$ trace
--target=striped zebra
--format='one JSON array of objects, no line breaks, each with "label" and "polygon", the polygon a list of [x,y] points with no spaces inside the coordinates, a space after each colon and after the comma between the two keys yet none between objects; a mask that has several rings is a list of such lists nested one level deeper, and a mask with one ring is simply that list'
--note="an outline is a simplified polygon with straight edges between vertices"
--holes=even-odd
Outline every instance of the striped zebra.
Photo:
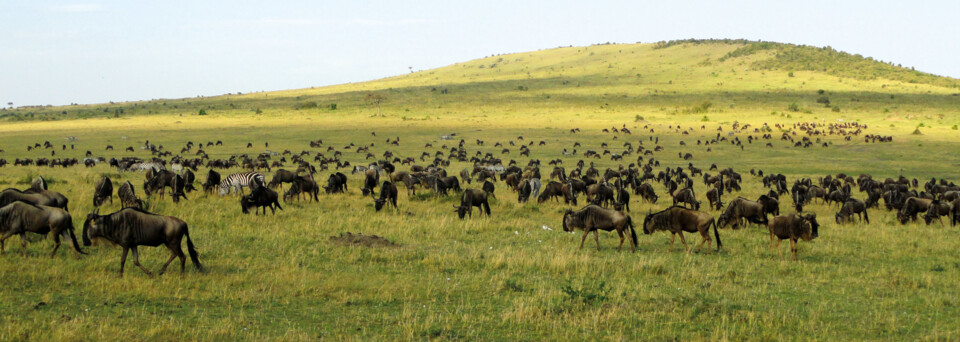
[{"label": "striped zebra", "polygon": [[234,173],[222,179],[218,186],[219,195],[223,196],[235,190],[243,194],[243,188],[249,186],[252,180],[256,179],[261,185],[265,183],[265,177],[262,173],[249,171],[247,172]]},{"label": "striped zebra", "polygon": [[166,170],[163,164],[158,162],[143,162],[139,163],[134,163],[130,165],[124,170],[119,171],[142,171],[153,170],[154,172],[162,170]]}]

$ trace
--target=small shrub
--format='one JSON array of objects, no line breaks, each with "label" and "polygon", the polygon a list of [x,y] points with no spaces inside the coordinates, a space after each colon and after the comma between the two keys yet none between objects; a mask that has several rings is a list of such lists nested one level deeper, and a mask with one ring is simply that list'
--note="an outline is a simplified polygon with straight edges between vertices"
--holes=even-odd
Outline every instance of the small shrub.
[{"label": "small shrub", "polygon": [[704,115],[701,119],[701,121],[705,122],[709,122],[710,120],[708,116]]},{"label": "small shrub", "polygon": [[792,71],[788,72],[788,77],[794,77],[794,73],[795,72]]},{"label": "small shrub", "polygon": [[255,113],[255,114],[259,114],[258,115],[263,113],[263,112],[260,108],[256,108]]},{"label": "small shrub", "polygon": [[828,97],[824,96],[820,96],[817,100],[816,102],[822,104],[823,104],[829,107],[830,101]]},{"label": "small shrub", "polygon": [[821,89],[820,89],[816,92],[820,95],[821,95],[825,94],[825,90]]},{"label": "small shrub", "polygon": [[838,112],[840,112],[840,108],[837,106],[833,106],[831,110],[834,112],[840,113]]},{"label": "small shrub", "polygon": [[200,109],[198,113],[198,115],[202,116],[207,115],[207,111],[206,113],[205,109]]},{"label": "small shrub", "polygon": [[956,124],[952,126],[951,129],[954,130],[958,130],[958,124],[957,126]]},{"label": "small shrub", "polygon": [[329,105],[329,109],[331,110],[335,110],[337,109],[337,105],[336,103],[332,103]]},{"label": "small shrub", "polygon": [[914,135],[922,135],[922,132],[920,130],[918,126],[911,134]]},{"label": "small shrub", "polygon": [[791,103],[788,105],[788,109],[789,111],[798,112],[800,111],[800,108],[798,104],[794,102],[795,103]]},{"label": "small shrub", "polygon": [[644,117],[638,114],[639,115],[635,115],[635,122],[643,121],[644,119]]}]

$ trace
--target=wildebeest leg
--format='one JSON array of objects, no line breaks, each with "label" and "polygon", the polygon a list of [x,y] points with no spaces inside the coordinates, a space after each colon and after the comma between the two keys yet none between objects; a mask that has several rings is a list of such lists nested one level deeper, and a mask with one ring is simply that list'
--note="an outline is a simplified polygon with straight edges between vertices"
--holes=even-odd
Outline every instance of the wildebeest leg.
[{"label": "wildebeest leg", "polygon": [[27,245],[26,234],[24,233],[19,234],[19,235],[21,243],[21,250],[23,255],[26,256],[27,254]]},{"label": "wildebeest leg", "polygon": [[625,240],[625,236],[623,231],[618,229],[617,232],[619,234],[620,238],[620,243],[618,247],[618,251],[620,251],[622,250],[622,246]]},{"label": "wildebeest leg", "polygon": [[7,232],[1,237],[0,238],[0,254],[3,254],[4,252],[4,242],[5,240],[13,235],[14,235],[12,230]]},{"label": "wildebeest leg", "polygon": [[54,259],[56,252],[59,248],[61,246],[60,235],[61,232],[56,230],[51,229],[51,233],[53,234],[54,243],[54,247],[51,253],[50,257]]},{"label": "wildebeest leg", "polygon": [[124,246],[121,259],[120,276],[122,279],[124,268],[124,267],[128,252],[129,248],[125,247]]},{"label": "wildebeest leg", "polygon": [[583,248],[586,237],[589,235],[590,231],[585,229],[584,232],[584,234],[581,241],[580,250]]},{"label": "wildebeest leg", "polygon": [[134,265],[135,265],[144,271],[147,275],[152,277],[154,275],[139,263],[138,252],[138,250],[136,246],[135,246],[131,248],[132,250],[133,259]]},{"label": "wildebeest leg", "polygon": [[672,232],[670,243],[670,251],[673,252],[674,250],[674,245],[676,237],[676,233],[674,232]]},{"label": "wildebeest leg", "polygon": [[[172,246],[168,244],[167,246],[170,251],[171,251],[171,255],[167,261],[163,265],[158,273],[158,275],[163,275],[165,272],[168,266],[178,255],[175,250]],[[182,251],[179,253],[182,254]],[[176,246],[179,247],[179,245]]]},{"label": "wildebeest leg", "polygon": [[790,247],[791,249],[791,253],[793,257],[793,260],[796,261],[798,260],[797,251],[797,245],[798,243],[796,239],[791,239]]},{"label": "wildebeest leg", "polygon": [[682,243],[683,243],[686,253],[687,252],[691,251],[685,241],[685,238],[682,231],[678,232],[678,233]]},{"label": "wildebeest leg", "polygon": [[[705,243],[710,240],[709,239],[709,235],[706,233],[708,232],[701,231],[702,240],[701,242],[695,250],[694,252],[700,253],[699,252],[704,244]],[[709,244],[708,247],[708,253],[709,255],[711,249]]]},{"label": "wildebeest leg", "polygon": [[594,234],[597,250],[598,251],[600,251],[599,241],[598,239],[599,233],[598,235],[598,230],[594,230],[593,232]]}]

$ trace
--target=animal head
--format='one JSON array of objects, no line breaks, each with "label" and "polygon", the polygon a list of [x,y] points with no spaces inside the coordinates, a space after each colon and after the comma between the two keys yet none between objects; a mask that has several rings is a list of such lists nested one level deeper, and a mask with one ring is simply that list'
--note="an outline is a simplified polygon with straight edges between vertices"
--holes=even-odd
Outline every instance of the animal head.
[{"label": "animal head", "polygon": [[92,244],[91,239],[100,236],[100,229],[101,217],[103,217],[99,215],[99,207],[89,214],[88,214],[84,222],[82,233],[82,238],[84,246],[89,246]]},{"label": "animal head", "polygon": [[465,218],[467,211],[471,208],[468,206],[462,206],[464,205],[458,206],[454,205],[455,211],[460,219],[464,219],[464,216]]},{"label": "animal head", "polygon": [[568,224],[568,222],[571,218],[571,216],[570,215],[574,212],[569,208],[564,211],[563,221],[562,224],[563,231],[568,232],[572,231],[572,228],[569,228],[570,224]]},{"label": "animal head", "polygon": [[652,214],[653,216],[652,211],[648,211],[648,213],[644,218],[643,225],[643,230],[644,234],[652,234],[653,230],[653,225]]},{"label": "animal head", "polygon": [[376,212],[377,211],[379,211],[382,209],[386,202],[386,200],[382,199],[374,199]]},{"label": "animal head", "polygon": [[841,224],[844,218],[841,213],[836,213],[835,216],[835,220],[837,224]]},{"label": "animal head", "polygon": [[248,210],[252,203],[251,195],[246,195],[241,197],[240,201],[242,212],[242,213],[247,214],[249,213],[249,210]]},{"label": "animal head", "polygon": [[811,240],[819,236],[818,231],[819,225],[816,219],[816,213],[810,213],[812,214],[802,215],[804,221],[802,225],[803,227],[801,234],[801,238],[807,241]]}]

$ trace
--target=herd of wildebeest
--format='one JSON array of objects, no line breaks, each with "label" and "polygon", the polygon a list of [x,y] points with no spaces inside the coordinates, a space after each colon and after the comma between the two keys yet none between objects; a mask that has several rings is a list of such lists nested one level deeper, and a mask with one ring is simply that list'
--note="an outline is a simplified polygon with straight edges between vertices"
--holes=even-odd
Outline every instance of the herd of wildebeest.
[{"label": "herd of wildebeest", "polygon": [[[904,177],[877,179],[867,174],[854,175],[839,174],[789,180],[786,176],[751,169],[748,174],[770,191],[753,200],[738,196],[744,178],[737,171],[712,164],[705,170],[694,166],[692,153],[677,153],[686,166],[662,167],[655,153],[665,150],[652,127],[643,126],[651,135],[631,141],[632,133],[626,126],[601,130],[610,139],[599,144],[599,151],[586,149],[578,142],[562,150],[562,156],[580,160],[568,170],[561,158],[551,159],[545,165],[530,156],[532,149],[548,143],[519,137],[493,146],[501,155],[480,151],[486,142],[476,139],[476,152],[468,152],[468,142],[452,133],[426,145],[419,158],[399,156],[386,148],[379,157],[371,152],[376,143],[346,145],[339,149],[317,140],[308,142],[312,151],[231,155],[225,159],[212,159],[204,150],[223,145],[221,141],[202,143],[187,142],[177,155],[147,141],[141,148],[154,155],[149,159],[126,157],[105,159],[87,151],[85,159],[15,159],[14,166],[70,167],[81,163],[89,168],[104,162],[123,173],[143,172],[142,194],[159,201],[168,193],[173,203],[188,199],[188,194],[195,191],[224,196],[239,192],[241,213],[283,210],[282,201],[318,201],[321,189],[330,196],[347,196],[348,173],[362,176],[361,195],[371,197],[377,213],[387,205],[398,208],[398,183],[406,189],[409,197],[428,189],[434,196],[459,196],[459,205],[453,205],[459,218],[472,217],[473,207],[490,217],[490,203],[498,183],[515,193],[520,204],[535,198],[539,204],[562,201],[566,207],[561,222],[564,231],[583,230],[580,249],[591,231],[599,251],[599,230],[618,232],[621,249],[628,233],[634,252],[639,244],[630,211],[631,194],[641,202],[658,203],[661,194],[671,197],[668,208],[646,214],[640,227],[646,235],[659,231],[671,232],[670,248],[678,235],[686,248],[684,233],[699,233],[709,253],[715,238],[718,251],[722,245],[718,229],[729,227],[737,229],[752,223],[768,229],[771,245],[781,256],[780,241],[790,239],[792,258],[797,260],[797,242],[817,238],[820,224],[816,215],[803,209],[814,202],[838,206],[834,221],[839,225],[858,219],[869,224],[869,210],[895,211],[897,220],[904,224],[922,218],[928,225],[946,215],[953,226],[960,222],[960,186],[943,179],[917,180]],[[123,247],[120,276],[129,250],[135,265],[150,274],[138,261],[138,246],[166,246],[172,253],[160,271],[161,275],[175,258],[179,258],[182,276],[187,261],[180,244],[185,236],[190,257],[198,270],[203,270],[186,223],[176,217],[152,214],[130,180],[117,186],[105,175],[94,183],[92,203],[95,208],[83,221],[82,240],[85,247],[98,238]],[[26,247],[26,232],[53,235],[55,256],[61,237],[70,237],[77,258],[84,253],[76,239],[67,197],[49,188],[43,177],[37,177],[28,189],[4,189],[0,196],[0,253],[7,238],[18,234]],[[825,136],[839,136],[848,142],[868,128],[857,123],[775,125],[782,133],[779,139],[793,148],[830,148]],[[712,144],[730,144],[743,149],[743,136],[749,145],[763,140],[771,148],[775,139],[769,126],[754,128],[734,124],[726,131],[720,125],[715,136],[695,142],[709,153]],[[98,208],[107,201],[112,202],[115,193],[123,209],[101,216]],[[670,125],[669,130],[684,137],[697,132],[697,128]],[[891,142],[892,136],[862,135],[865,143]],[[619,163],[616,168],[597,169],[594,161],[606,158]],[[447,171],[451,161],[472,164],[455,174]],[[508,159],[512,147],[529,160],[524,164]],[[28,146],[27,150],[57,150],[50,142]],[[344,152],[351,152],[367,161],[352,166]],[[206,168],[206,178],[198,190],[195,186],[200,168]],[[780,201],[789,200],[793,212],[781,214]],[[693,187],[700,181],[707,188],[701,197]],[[387,146],[400,146],[400,137],[386,139]],[[220,171],[239,168],[246,170],[221,176]],[[635,162],[623,166],[622,161],[636,154]],[[328,171],[324,186],[315,180]],[[616,141],[624,142],[618,151],[610,151]],[[541,168],[549,169],[548,177],[542,177]],[[296,167],[292,172],[282,168],[288,165]],[[263,171],[272,173],[269,183]],[[703,212],[700,199],[707,201]],[[0,168],[8,163],[0,158]],[[679,141],[680,149],[689,144]],[[580,134],[578,127],[569,133]],[[585,207],[576,209],[585,200]]]}]

